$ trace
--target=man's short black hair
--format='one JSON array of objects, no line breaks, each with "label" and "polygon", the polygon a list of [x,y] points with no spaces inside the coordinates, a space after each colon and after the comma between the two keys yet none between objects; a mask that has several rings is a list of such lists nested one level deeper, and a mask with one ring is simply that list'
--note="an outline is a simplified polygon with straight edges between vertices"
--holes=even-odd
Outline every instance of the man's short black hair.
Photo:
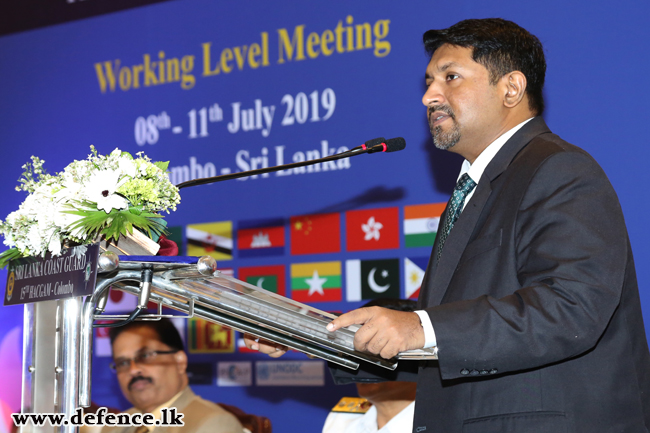
[{"label": "man's short black hair", "polygon": [[379,298],[366,303],[363,307],[371,307],[376,306],[390,309],[394,310],[407,312],[411,312],[415,311],[417,302],[413,300],[403,299]]},{"label": "man's short black hair", "polygon": [[489,19],[470,19],[462,21],[446,29],[438,30],[430,30],[424,33],[423,40],[426,49],[430,56],[441,46],[446,44],[473,49],[472,59],[482,65],[489,71],[491,85],[495,85],[502,76],[513,71],[521,71],[527,79],[527,91],[530,109],[537,115],[541,115],[544,109],[544,102],[542,92],[545,79],[546,63],[542,45],[538,38],[513,22],[498,18]]},{"label": "man's short black hair", "polygon": [[109,328],[109,334],[111,345],[112,346],[116,338],[123,332],[133,329],[146,327],[152,329],[157,333],[159,341],[163,343],[174,350],[184,351],[184,345],[180,335],[177,329],[171,321],[167,318],[163,318],[155,321],[135,321],[123,326],[113,328]]}]

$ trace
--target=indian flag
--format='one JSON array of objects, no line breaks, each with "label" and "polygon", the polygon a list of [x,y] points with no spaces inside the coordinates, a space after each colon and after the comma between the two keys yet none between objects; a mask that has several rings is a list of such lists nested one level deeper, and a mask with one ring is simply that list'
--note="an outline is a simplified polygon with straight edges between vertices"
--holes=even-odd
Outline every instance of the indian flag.
[{"label": "indian flag", "polygon": [[441,215],[445,208],[446,203],[435,203],[428,204],[405,206],[404,211],[404,223],[405,247],[415,247],[432,246],[434,243]]},{"label": "indian flag", "polygon": [[337,261],[331,262],[318,262],[294,264],[291,265],[291,298],[299,302],[307,303],[333,301],[342,301],[341,288],[341,262]]}]

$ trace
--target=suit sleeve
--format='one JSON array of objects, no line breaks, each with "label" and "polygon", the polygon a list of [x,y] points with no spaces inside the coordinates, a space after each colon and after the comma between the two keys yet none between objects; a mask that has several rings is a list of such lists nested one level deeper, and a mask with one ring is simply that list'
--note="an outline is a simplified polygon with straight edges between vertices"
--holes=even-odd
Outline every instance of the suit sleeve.
[{"label": "suit sleeve", "polygon": [[[480,297],[427,308],[438,340],[440,369],[443,379],[460,378],[469,371],[508,373],[538,367],[580,355],[596,345],[620,301],[628,250],[625,226],[616,194],[602,170],[589,155],[576,151],[561,151],[546,158],[531,177],[519,204],[509,243],[510,249],[516,255],[511,262],[516,264],[502,270],[517,275],[509,280],[519,282],[511,287],[480,287]],[[473,280],[480,286],[481,280],[478,274]]]}]

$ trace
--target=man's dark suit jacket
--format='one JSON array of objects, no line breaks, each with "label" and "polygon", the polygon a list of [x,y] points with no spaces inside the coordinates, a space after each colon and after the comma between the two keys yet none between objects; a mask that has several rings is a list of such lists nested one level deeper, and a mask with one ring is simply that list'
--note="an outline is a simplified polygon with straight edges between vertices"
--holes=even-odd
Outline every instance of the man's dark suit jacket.
[{"label": "man's dark suit jacket", "polygon": [[650,361],[631,249],[618,199],[604,172],[587,153],[553,135],[539,116],[523,126],[501,149],[487,167],[475,191],[446,240],[439,262],[436,258],[436,243],[421,289],[419,307],[428,311],[437,337],[440,361],[423,364],[419,369],[414,432],[473,433],[509,432],[558,433],[650,432]]}]

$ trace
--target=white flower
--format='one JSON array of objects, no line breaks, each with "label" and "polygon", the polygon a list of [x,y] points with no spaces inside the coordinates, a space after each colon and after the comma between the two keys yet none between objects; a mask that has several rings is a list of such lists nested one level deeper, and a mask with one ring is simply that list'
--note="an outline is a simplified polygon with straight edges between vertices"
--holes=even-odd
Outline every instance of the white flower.
[{"label": "white flower", "polygon": [[62,242],[60,236],[59,236],[53,232],[51,234],[50,232],[50,237],[48,246],[48,250],[52,253],[53,256],[57,256],[60,254],[62,246]]},{"label": "white flower", "polygon": [[131,178],[135,178],[137,171],[137,167],[135,162],[131,159],[122,157],[119,161],[119,169],[122,174],[130,177]]},{"label": "white flower", "polygon": [[125,209],[128,205],[128,201],[114,192],[123,184],[126,179],[118,182],[120,175],[119,171],[111,170],[104,170],[93,173],[90,177],[84,189],[85,194],[88,200],[97,204],[97,209],[101,209],[108,213],[113,209]]}]

